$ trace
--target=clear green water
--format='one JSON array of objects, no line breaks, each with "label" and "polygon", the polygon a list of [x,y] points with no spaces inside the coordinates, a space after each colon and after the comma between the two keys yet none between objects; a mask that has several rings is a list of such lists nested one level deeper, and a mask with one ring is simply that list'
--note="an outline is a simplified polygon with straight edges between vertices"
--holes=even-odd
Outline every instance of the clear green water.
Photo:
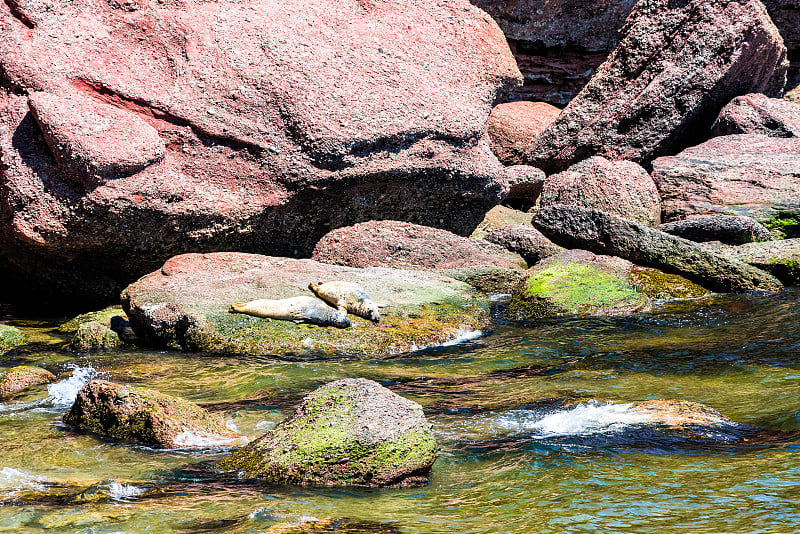
[{"label": "clear green water", "polygon": [[[443,448],[429,486],[413,489],[327,489],[262,486],[217,479],[206,465],[224,452],[189,453],[124,446],[71,432],[60,423],[65,406],[54,405],[45,387],[0,404],[0,532],[109,533],[262,532],[315,518],[351,518],[369,532],[442,533],[562,533],[566,532],[755,533],[797,532],[800,521],[800,441],[790,436],[748,447],[657,441],[625,424],[620,405],[589,404],[577,411],[558,407],[557,401],[595,399],[620,403],[656,398],[684,399],[704,403],[739,422],[785,431],[800,430],[800,291],[769,297],[730,297],[667,307],[651,315],[621,320],[566,320],[525,327],[498,324],[492,334],[470,343],[382,361],[285,362],[262,358],[240,359],[162,352],[131,351],[82,356],[59,350],[62,342],[49,323],[20,323],[37,344],[0,356],[0,370],[19,364],[45,365],[54,370],[92,367],[113,377],[210,405],[244,433],[258,435],[290,413],[303,394],[328,381],[344,377],[369,377],[424,405]],[[118,483],[113,491],[83,491],[94,484],[112,479]]]}]

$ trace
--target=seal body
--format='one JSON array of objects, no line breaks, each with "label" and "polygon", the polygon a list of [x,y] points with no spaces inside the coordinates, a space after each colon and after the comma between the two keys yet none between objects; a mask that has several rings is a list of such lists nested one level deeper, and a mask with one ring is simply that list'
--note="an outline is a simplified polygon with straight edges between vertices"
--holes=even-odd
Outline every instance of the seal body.
[{"label": "seal body", "polygon": [[232,304],[229,310],[232,313],[241,313],[263,318],[309,323],[321,326],[333,326],[339,328],[346,328],[351,326],[350,320],[344,311],[332,308],[316,298],[305,296],[299,296],[279,300],[261,299],[243,303],[239,302]]},{"label": "seal body", "polygon": [[308,287],[316,296],[340,310],[348,312],[376,323],[380,321],[380,314],[378,310],[378,306],[371,298],[362,287],[354,283],[334,281],[332,282],[326,282],[310,283]]}]

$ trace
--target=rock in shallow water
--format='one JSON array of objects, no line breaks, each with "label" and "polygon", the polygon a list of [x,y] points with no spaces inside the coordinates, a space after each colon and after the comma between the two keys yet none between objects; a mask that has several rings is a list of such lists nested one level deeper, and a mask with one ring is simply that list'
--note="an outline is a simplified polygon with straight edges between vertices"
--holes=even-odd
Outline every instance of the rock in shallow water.
[{"label": "rock in shallow water", "polygon": [[25,343],[25,336],[22,331],[12,326],[0,324],[0,354],[2,354],[17,346],[21,345]]},{"label": "rock in shallow water", "polygon": [[220,419],[202,408],[186,400],[147,389],[128,386],[95,379],[87,383],[78,393],[74,403],[63,417],[64,422],[80,430],[129,443],[134,443],[163,448],[203,448],[240,446],[248,443],[248,438],[227,428]]},{"label": "rock in shallow water", "polygon": [[779,291],[783,285],[770,274],[692,242],[598,210],[586,210],[563,205],[555,205],[537,210],[533,219],[533,225],[556,243],[569,248],[583,248],[596,253],[615,255],[629,260],[641,266],[652,267],[679,274],[708,288],[719,291]]},{"label": "rock in shallow water", "polygon": [[426,420],[420,405],[397,395],[374,381],[363,379],[343,379],[324,385],[305,397],[292,416],[282,422],[273,430],[242,449],[233,452],[216,464],[217,470],[236,471],[249,478],[260,478],[272,483],[283,483],[303,485],[359,486],[417,485],[426,481],[426,477],[438,455],[438,447],[430,425]]},{"label": "rock in shallow water", "polygon": [[[451,341],[466,332],[484,329],[488,318],[487,298],[464,283],[435,273],[379,268],[361,269],[323,264],[310,260],[298,260],[239,253],[214,253],[210,254],[187,254],[170,259],[159,271],[149,274],[128,287],[122,294],[123,306],[134,328],[145,343],[185,350],[225,354],[250,354],[305,358],[330,356],[381,357],[420,349]],[[355,316],[349,316],[352,326],[345,330],[227,313],[231,303],[267,298],[278,299],[304,295],[312,296],[307,284],[321,281],[344,281],[358,284],[380,305],[381,321],[377,324]]]},{"label": "rock in shallow water", "polygon": [[18,393],[34,386],[52,383],[57,379],[51,372],[41,368],[28,366],[18,366],[10,369],[0,376],[0,398]]}]

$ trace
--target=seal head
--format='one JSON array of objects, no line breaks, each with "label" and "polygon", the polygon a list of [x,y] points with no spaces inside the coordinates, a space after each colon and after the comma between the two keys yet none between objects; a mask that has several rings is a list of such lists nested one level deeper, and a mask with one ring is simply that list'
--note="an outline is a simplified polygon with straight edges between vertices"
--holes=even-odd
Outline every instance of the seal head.
[{"label": "seal head", "polygon": [[358,316],[369,320],[377,324],[380,320],[380,314],[378,310],[378,306],[371,298],[362,287],[354,283],[337,281],[325,282],[310,283],[308,287],[316,296],[338,309]]}]

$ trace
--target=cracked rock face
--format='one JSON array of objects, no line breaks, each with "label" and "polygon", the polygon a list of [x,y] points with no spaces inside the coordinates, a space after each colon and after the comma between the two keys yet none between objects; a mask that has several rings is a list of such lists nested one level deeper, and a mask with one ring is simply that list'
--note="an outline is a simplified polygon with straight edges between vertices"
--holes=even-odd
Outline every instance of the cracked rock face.
[{"label": "cracked rock face", "polygon": [[522,80],[502,34],[492,19],[463,0],[443,3],[431,0],[217,1],[188,0],[112,2],[104,0],[8,0],[0,5],[0,126],[0,270],[33,291],[79,296],[111,294],[174,254],[191,251],[236,250],[296,256],[309,254],[317,240],[331,229],[373,219],[393,218],[468,233],[507,191],[506,174],[489,149],[484,131],[494,101]]}]

